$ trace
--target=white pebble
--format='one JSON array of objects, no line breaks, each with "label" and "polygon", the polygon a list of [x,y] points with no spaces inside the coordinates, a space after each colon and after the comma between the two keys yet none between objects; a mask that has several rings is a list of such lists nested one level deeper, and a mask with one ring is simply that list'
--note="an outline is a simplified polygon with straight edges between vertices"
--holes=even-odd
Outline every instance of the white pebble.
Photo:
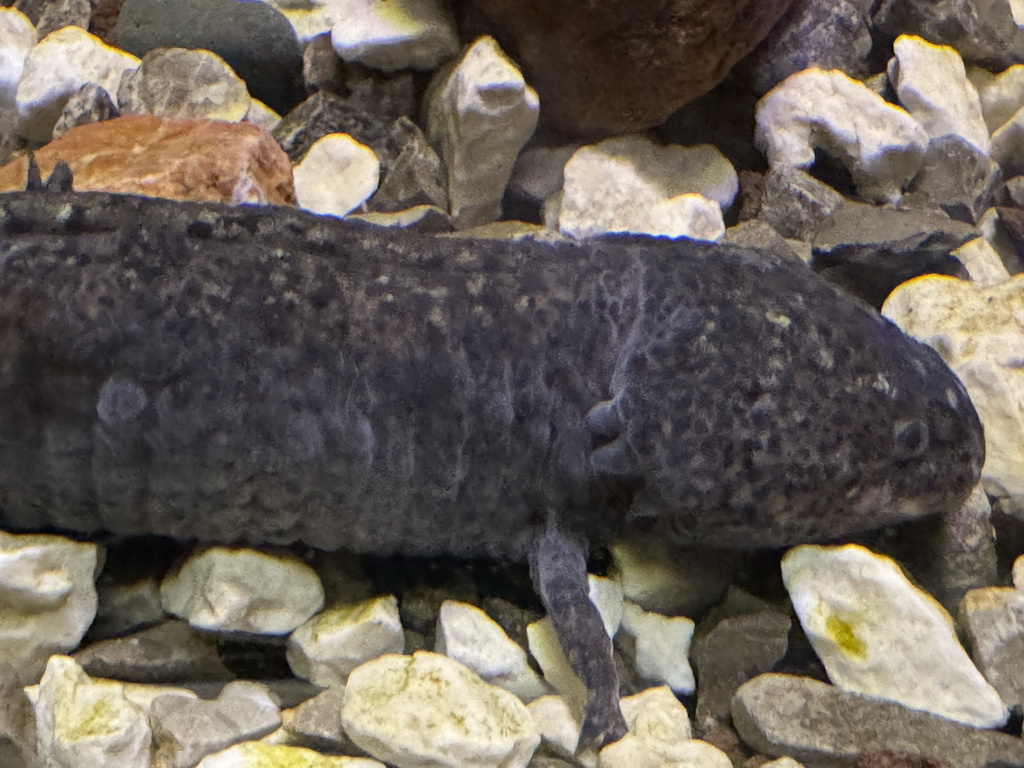
[{"label": "white pebble", "polygon": [[303,159],[293,170],[296,197],[299,206],[314,213],[343,216],[356,209],[372,196],[379,184],[380,165],[375,153],[346,134],[335,133],[324,136],[312,145]]}]

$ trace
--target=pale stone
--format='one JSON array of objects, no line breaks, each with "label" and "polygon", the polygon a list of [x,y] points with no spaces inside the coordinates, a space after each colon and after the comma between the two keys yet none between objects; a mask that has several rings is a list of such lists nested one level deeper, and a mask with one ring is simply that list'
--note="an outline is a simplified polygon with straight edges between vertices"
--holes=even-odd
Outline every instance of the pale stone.
[{"label": "pale stone", "polygon": [[727,755],[709,743],[697,739],[674,744],[651,742],[628,734],[624,738],[602,749],[599,755],[598,768],[732,768],[733,764]]},{"label": "pale stone", "polygon": [[614,638],[621,624],[624,610],[624,594],[622,586],[614,579],[588,574],[589,599],[597,608],[600,614],[606,631],[610,638]]},{"label": "pale stone", "polygon": [[98,600],[94,582],[99,554],[98,546],[49,535],[17,535],[0,532],[0,658],[9,663],[17,684],[37,682],[50,656],[76,648],[96,615]]},{"label": "pale stone", "polygon": [[221,57],[207,50],[190,50],[182,48],[158,48],[144,55],[137,70],[125,74],[117,91],[118,106],[122,114],[149,114],[172,118],[191,117],[236,122],[242,120],[250,110],[251,100],[245,83]]},{"label": "pale stone", "polygon": [[1024,592],[1024,555],[1015,558],[1012,568],[1012,580],[1015,588],[1020,591]]},{"label": "pale stone", "polygon": [[782,757],[763,764],[759,768],[804,768],[803,764],[790,757]]},{"label": "pale stone", "polygon": [[388,655],[367,663],[353,671],[349,678],[342,710],[342,721],[348,736],[371,756],[404,768],[415,766],[473,766],[477,768],[525,768],[540,741],[540,736],[524,704],[514,694],[486,683],[464,666],[439,654],[418,652],[411,656]]},{"label": "pale stone", "polygon": [[902,284],[891,293],[882,308],[882,313],[907,333],[935,348],[963,383],[985,427],[986,459],[982,477],[985,489],[992,496],[1009,498],[1017,508],[1024,508],[1024,370],[1019,363],[1024,357],[1024,276],[1018,275],[998,285],[983,287],[949,277],[929,275]]},{"label": "pale stone", "polygon": [[1024,174],[1024,108],[1020,108],[992,134],[991,141],[992,147],[991,156],[1001,168],[1004,179]]},{"label": "pale stone", "polygon": [[336,4],[336,22],[332,30],[332,44],[339,57],[347,61],[355,61],[383,71],[406,69],[431,70],[458,53],[459,43],[454,21],[447,9],[436,0],[340,0]]},{"label": "pale stone", "polygon": [[67,100],[86,83],[94,83],[110,93],[116,93],[123,74],[138,67],[141,61],[136,57],[106,45],[99,39],[77,26],[68,26],[49,34],[34,47],[25,62],[24,69],[17,91],[18,132],[32,141],[49,141],[54,126]]},{"label": "pale stone", "polygon": [[529,666],[526,652],[508,637],[504,630],[483,611],[473,605],[447,599],[441,606],[438,614],[435,651],[461,663],[479,675],[483,680],[513,693],[526,702],[551,692],[542,680]]},{"label": "pale stone", "polygon": [[314,38],[330,32],[337,21],[339,9],[344,6],[336,0],[261,0],[282,13],[292,26],[300,43],[304,46]]},{"label": "pale stone", "polygon": [[561,648],[558,637],[550,618],[545,618],[528,625],[526,630],[530,653],[540,667],[544,678],[565,700],[576,720],[582,722],[586,708],[587,696],[586,686],[572,668]]},{"label": "pale stone", "polygon": [[915,176],[921,165],[929,139],[924,129],[904,110],[886,102],[863,84],[838,71],[809,68],[787,78],[763,97],[757,105],[755,144],[766,156],[771,166],[783,165],[807,168],[814,164],[816,148],[825,150],[848,169],[860,195],[869,200],[898,201],[905,185]]},{"label": "pale stone", "polygon": [[249,108],[244,118],[245,122],[250,123],[261,128],[271,134],[282,122],[282,117],[276,112],[264,103],[254,98],[249,98]]},{"label": "pale stone", "polygon": [[674,744],[692,739],[692,730],[688,712],[668,686],[647,689],[635,695],[623,697],[620,701],[621,710],[630,734],[647,741]]},{"label": "pale stone", "polygon": [[536,92],[526,84],[521,73],[491,37],[481,37],[469,46],[452,71],[442,70],[428,92],[427,134],[432,144],[437,147],[447,169],[450,212],[457,227],[463,229],[496,220],[500,216],[502,199],[518,153],[535,130],[539,112],[539,102]]},{"label": "pale stone", "polygon": [[561,754],[569,756],[575,754],[578,744],[581,725],[574,715],[569,705],[563,697],[558,695],[546,695],[534,699],[527,704],[527,708],[530,713],[543,740]]},{"label": "pale stone", "polygon": [[315,213],[339,216],[344,216],[360,206],[371,197],[378,187],[380,168],[378,158],[370,148],[361,144],[347,134],[336,133],[326,135],[313,144],[303,159],[293,170],[296,195],[299,206]]},{"label": "pale stone", "polygon": [[951,253],[962,263],[967,270],[971,280],[976,286],[985,287],[997,285],[1010,279],[1010,275],[998,253],[987,239],[980,237],[969,241]]},{"label": "pale stone", "polygon": [[1024,594],[1014,588],[988,587],[968,591],[959,607],[958,622],[964,634],[973,659],[987,680],[999,693],[1007,708],[1018,708],[1024,700],[1024,680],[1020,672],[1024,665]]},{"label": "pale stone", "polygon": [[9,135],[13,130],[17,121],[16,96],[19,81],[26,61],[36,41],[35,29],[29,19],[16,8],[0,8],[0,138]]},{"label": "pale stone", "polygon": [[212,547],[189,558],[178,571],[165,578],[161,585],[161,600],[166,612],[185,619],[193,626],[204,629],[276,635],[289,633],[308,619],[322,607],[324,598],[323,588],[314,570],[294,557],[278,556],[252,550]]},{"label": "pale stone", "polygon": [[258,739],[274,731],[281,723],[281,713],[264,685],[249,681],[236,681],[227,684],[214,701],[193,701],[171,697],[161,697],[153,701],[150,710],[156,754],[163,765],[169,768],[191,768],[204,757],[240,742]]},{"label": "pale stone", "polygon": [[960,135],[987,156],[991,149],[989,131],[984,119],[978,93],[967,77],[964,63],[958,52],[949,46],[935,45],[919,37],[901,34],[894,43],[894,58],[888,63],[888,75],[902,105],[925,130],[930,139],[950,134]]},{"label": "pale stone", "polygon": [[126,699],[124,683],[107,680],[92,680],[70,657],[55,655],[50,659],[40,684],[26,690],[35,713],[38,756],[48,768],[149,768],[151,733],[145,710]]},{"label": "pale stone", "polygon": [[387,768],[384,764],[374,759],[343,756],[327,756],[306,748],[293,746],[246,742],[206,757],[197,764],[196,768]]},{"label": "pale stone", "polygon": [[322,687],[344,685],[350,672],[362,663],[385,654],[403,653],[404,636],[399,614],[397,600],[392,594],[352,604],[341,604],[330,607],[311,618],[289,636],[287,647],[287,660],[293,672],[298,676]]},{"label": "pale stone", "polygon": [[638,675],[649,682],[663,683],[676,692],[685,694],[692,693],[695,689],[694,675],[689,663],[689,651],[695,625],[691,619],[683,617],[671,617],[645,611],[632,603],[625,603],[621,630],[633,638],[635,650],[635,668]]},{"label": "pale stone", "polygon": [[712,145],[680,146],[661,146],[642,136],[625,136],[582,147],[574,153],[564,167],[564,181],[558,214],[559,229],[569,237],[582,238],[610,232],[631,232],[672,237],[719,240],[725,233],[721,210],[730,206],[738,190],[738,176],[729,161]]},{"label": "pale stone", "polygon": [[974,66],[968,70],[968,76],[979,95],[981,108],[990,134],[995,132],[1013,116],[1020,108],[1024,107],[1024,65],[1017,64],[997,74]]},{"label": "pale stone", "polygon": [[912,585],[895,562],[857,545],[834,547],[802,545],[791,549],[782,560],[782,576],[796,613],[830,680],[844,690],[891,701],[980,728],[995,728],[1006,722],[1009,714],[995,689],[982,677],[958,641],[951,617],[931,596]]}]

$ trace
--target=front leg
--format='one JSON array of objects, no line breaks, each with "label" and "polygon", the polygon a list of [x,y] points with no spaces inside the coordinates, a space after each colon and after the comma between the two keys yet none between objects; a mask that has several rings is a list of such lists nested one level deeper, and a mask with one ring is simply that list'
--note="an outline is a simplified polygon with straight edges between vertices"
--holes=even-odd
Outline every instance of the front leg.
[{"label": "front leg", "polygon": [[589,598],[585,551],[582,545],[556,529],[549,528],[536,539],[531,555],[531,570],[536,590],[555,628],[560,645],[574,671],[581,678],[587,689],[587,703],[580,741],[581,746],[602,746],[623,737],[628,731],[618,703],[619,684],[612,653],[612,645],[599,613]]}]

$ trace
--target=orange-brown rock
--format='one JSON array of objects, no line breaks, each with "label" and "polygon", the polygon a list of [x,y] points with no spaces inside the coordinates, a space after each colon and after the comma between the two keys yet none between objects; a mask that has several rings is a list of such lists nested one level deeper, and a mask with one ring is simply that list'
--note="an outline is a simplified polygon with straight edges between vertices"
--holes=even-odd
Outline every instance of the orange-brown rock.
[{"label": "orange-brown rock", "polygon": [[761,40],[793,0],[646,0],[468,0],[492,26],[491,31],[522,68],[528,82],[540,95],[542,124],[568,134],[598,136],[641,130],[662,123],[671,112],[715,86],[735,63]]},{"label": "orange-brown rock", "polygon": [[[243,203],[294,204],[295,199],[290,161],[266,130],[250,124],[198,119],[170,119],[147,115],[130,115],[73,128],[34,153],[44,180],[59,160],[67,162],[73,173],[75,189],[135,194],[184,200]],[[0,168],[0,191],[24,189],[28,159],[21,157]]]}]

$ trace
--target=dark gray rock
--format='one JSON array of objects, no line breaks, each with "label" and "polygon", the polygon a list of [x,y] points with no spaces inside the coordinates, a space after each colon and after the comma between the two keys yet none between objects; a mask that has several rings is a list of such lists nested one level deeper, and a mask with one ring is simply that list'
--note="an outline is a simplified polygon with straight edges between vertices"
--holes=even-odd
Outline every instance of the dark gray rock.
[{"label": "dark gray rock", "polygon": [[285,116],[272,134],[294,164],[300,162],[313,144],[322,137],[332,133],[344,133],[373,150],[381,163],[383,171],[389,157],[387,128],[368,114],[351,106],[343,98],[323,92],[317,92],[308,98]]},{"label": "dark gray rock", "polygon": [[377,191],[367,204],[370,211],[390,212],[403,210],[419,205],[432,205],[444,211],[448,210],[447,178],[442,162],[420,129],[409,118],[401,117],[391,125],[386,136],[386,153],[382,169],[382,178]]},{"label": "dark gray rock", "polygon": [[341,712],[344,696],[344,687],[332,687],[321,692],[292,709],[286,718],[284,728],[289,736],[289,743],[330,754],[339,754],[357,756],[364,754],[347,736],[342,725]]},{"label": "dark gray rock", "polygon": [[112,583],[102,576],[97,583],[99,602],[97,614],[87,633],[87,640],[91,642],[129,634],[164,622],[167,617],[163,612],[159,592],[159,584],[155,579],[145,578],[129,583]]},{"label": "dark gray rock", "polygon": [[34,26],[38,24],[42,15],[52,0],[17,0],[13,4],[15,8],[27,16]]},{"label": "dark gray rock", "polygon": [[745,247],[764,249],[783,256],[801,260],[804,251],[810,257],[810,244],[800,243],[801,249],[793,246],[800,241],[788,241],[769,224],[762,220],[744,221],[737,225],[726,230],[723,242],[729,243]]},{"label": "dark gray rock", "polygon": [[344,80],[344,65],[333,49],[330,33],[324,33],[309,40],[304,46],[302,60],[303,81],[307,94],[312,94],[318,91],[323,91],[336,94],[342,92],[345,87]]},{"label": "dark gray rock", "polygon": [[238,2],[234,0],[178,0],[172,3],[161,0],[125,0],[116,28],[116,36],[121,48],[141,58],[153,48],[174,47],[207,49],[221,56],[247,84],[250,94],[283,115],[302,99],[302,53],[292,26],[282,14],[271,6],[261,2]]},{"label": "dark gray rock", "polygon": [[833,213],[845,203],[846,199],[837,191],[803,171],[790,166],[776,166],[764,174],[758,217],[770,225],[785,238],[810,241],[818,230],[825,226]]},{"label": "dark gray rock", "polygon": [[883,749],[940,756],[955,768],[982,768],[991,761],[1003,760],[1013,765],[1024,765],[1024,743],[1019,738],[992,731],[984,731],[893,703],[842,691],[835,687],[812,679],[766,673],[750,681],[737,691],[732,704],[733,723],[745,742],[753,748],[768,755],[789,756],[820,768],[848,768],[859,753]]},{"label": "dark gray rock", "polygon": [[919,173],[912,181],[902,203],[905,207],[940,208],[952,219],[975,224],[992,203],[994,191],[1001,178],[998,164],[961,136],[950,134],[930,140]]},{"label": "dark gray rock", "polygon": [[869,54],[873,45],[869,24],[870,0],[796,0],[767,36],[738,66],[756,92],[763,94],[790,75],[808,68],[838,69],[857,80],[870,74]]},{"label": "dark gray rock", "polygon": [[813,250],[812,266],[816,272],[877,308],[897,285],[918,276],[931,273],[967,277],[963,267],[951,252],[979,234],[974,227],[951,219],[939,210],[899,210],[846,200],[810,238]]},{"label": "dark gray rock", "polygon": [[179,684],[183,682],[232,680],[236,676],[220,661],[215,638],[202,634],[190,627],[187,622],[172,620],[125,637],[101,641],[88,645],[75,653],[74,657],[87,673],[94,676],[147,684]]},{"label": "dark gray rock", "polygon": [[1008,0],[881,0],[873,12],[872,23],[876,33],[890,42],[902,34],[918,35],[933,43],[949,45],[956,49],[967,62],[998,71],[1024,61],[1024,31],[1014,21]]},{"label": "dark gray rock", "polygon": [[78,26],[84,29],[88,29],[92,10],[90,0],[50,0],[41,14],[37,26],[37,38],[41,39],[52,32],[68,26]]},{"label": "dark gray rock", "polygon": [[118,117],[120,114],[111,97],[102,87],[92,83],[87,83],[71,96],[63,108],[53,130],[53,138],[55,139],[72,128],[82,125]]},{"label": "dark gray rock", "polygon": [[691,658],[696,668],[698,682],[695,727],[702,732],[708,730],[718,723],[729,723],[731,699],[740,686],[755,676],[769,671],[787,653],[788,637],[792,622],[789,616],[779,611],[763,611],[756,613],[724,618],[713,627],[696,638],[691,651]]}]

